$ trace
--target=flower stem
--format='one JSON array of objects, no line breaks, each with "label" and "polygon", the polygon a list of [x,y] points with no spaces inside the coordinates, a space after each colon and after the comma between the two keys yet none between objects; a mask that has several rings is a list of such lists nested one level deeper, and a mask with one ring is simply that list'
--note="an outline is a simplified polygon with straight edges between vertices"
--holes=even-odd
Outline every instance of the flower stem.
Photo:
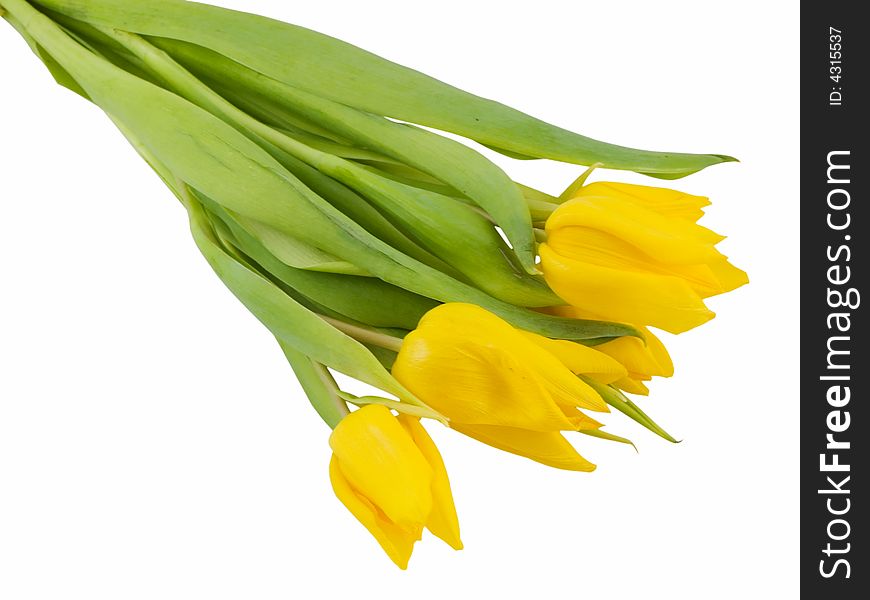
[{"label": "flower stem", "polygon": [[318,313],[318,316],[342,332],[359,341],[371,344],[397,352],[401,349],[402,343],[402,339],[362,326],[350,324],[335,318],[329,317]]}]

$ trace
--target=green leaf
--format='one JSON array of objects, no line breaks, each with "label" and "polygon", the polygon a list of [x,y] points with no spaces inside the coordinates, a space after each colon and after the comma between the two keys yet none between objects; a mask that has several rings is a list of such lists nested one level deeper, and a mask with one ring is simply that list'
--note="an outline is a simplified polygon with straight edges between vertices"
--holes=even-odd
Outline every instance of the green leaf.
[{"label": "green leaf", "polygon": [[341,392],[332,376],[326,367],[312,360],[292,347],[278,340],[283,351],[307,397],[312,405],[327,425],[334,429],[337,425],[349,412],[344,400],[339,396]]},{"label": "green leaf", "polygon": [[579,433],[589,436],[625,444],[630,445],[637,450],[636,446],[631,440],[599,429],[593,429],[589,430],[578,430]]},{"label": "green leaf", "polygon": [[453,198],[423,189],[406,185],[381,177],[369,170],[349,165],[342,168],[344,179],[374,204],[405,234],[445,262],[451,265],[477,287],[494,297],[517,306],[540,307],[558,305],[564,303],[546,284],[542,278],[530,275],[510,259],[512,254],[491,223],[475,209]]},{"label": "green leaf", "polygon": [[269,252],[281,262],[293,268],[331,273],[337,273],[361,275],[365,276],[367,273],[352,263],[344,261],[305,242],[258,221],[237,216],[238,221],[255,236]]},{"label": "green leaf", "polygon": [[[129,41],[131,50],[142,54],[163,78],[192,101],[220,116],[244,132],[246,126],[279,148],[303,160],[361,194],[378,206],[403,233],[444,261],[457,269],[477,286],[498,299],[521,306],[549,306],[562,302],[541,279],[532,278],[515,267],[508,259],[512,254],[487,219],[466,205],[443,196],[386,179],[369,170],[335,156],[318,151],[251,120],[219,99],[189,73],[183,72],[166,57],[159,62],[139,40],[121,37],[122,41]],[[372,128],[369,120],[374,118],[340,106],[320,106],[317,114],[322,122],[326,120],[333,125],[346,122],[347,131],[339,128],[340,133],[353,137],[369,130],[371,139],[367,137],[364,141],[391,139],[390,129],[380,130],[378,125]],[[426,153],[424,140],[417,140],[408,150],[408,156],[397,156],[406,160],[415,151],[433,164],[448,153],[436,147],[431,155]],[[299,92],[284,86],[283,97],[299,96]],[[521,198],[519,190],[513,182],[506,180],[513,192]],[[257,78],[240,82],[245,85],[255,85]],[[221,58],[212,53],[212,62],[219,64]],[[379,150],[391,151],[381,140]],[[380,120],[384,124],[397,125],[385,120]],[[458,162],[449,169],[458,168]]]},{"label": "green leaf", "polygon": [[40,45],[32,38],[24,27],[18,21],[13,15],[4,13],[0,5],[0,13],[25,40],[28,44],[33,52],[44,64],[57,83],[83,97],[89,99],[87,94],[69,73]]},{"label": "green leaf", "polygon": [[[401,252],[435,269],[451,275],[456,274],[456,270],[416,244],[400,231],[355,191],[277,147],[264,142],[265,147],[275,159],[310,189],[361,226],[367,231]],[[364,271],[355,274],[365,275]],[[299,265],[288,263],[295,267]],[[341,272],[336,269],[331,272]]]},{"label": "green leaf", "polygon": [[390,375],[376,358],[360,343],[338,330],[279,290],[276,286],[235,259],[223,249],[210,227],[205,212],[191,197],[185,203],[189,214],[192,234],[198,247],[215,272],[230,290],[281,342],[316,361],[395,395],[404,401],[420,406],[426,406]]},{"label": "green leaf", "polygon": [[413,330],[424,314],[439,303],[389,284],[376,278],[315,272],[292,268],[277,259],[253,236],[216,204],[207,201],[206,207],[228,226],[239,249],[259,265],[273,277],[317,303],[351,319],[377,327]]},{"label": "green leaf", "polygon": [[397,357],[397,352],[384,348],[370,344],[365,344],[366,346],[375,356],[387,370],[391,370]]},{"label": "green leaf", "polygon": [[654,433],[667,440],[673,443],[679,442],[656,423],[620,391],[609,385],[602,384],[588,377],[580,376],[582,380],[589,384],[602,398],[608,405],[618,410]]},{"label": "green leaf", "polygon": [[[308,165],[303,160],[342,179],[348,169],[358,169],[354,164],[307,146],[299,141],[252,118],[216,94],[162,51],[154,47],[138,36],[118,31],[99,32],[95,35],[109,37],[111,43],[118,44],[138,61],[157,80],[234,127],[269,153],[313,191],[328,198],[336,207],[370,232],[408,255],[443,272],[452,273],[453,269],[412,242],[366,202],[351,190]],[[345,264],[292,236],[288,236],[263,225],[264,233],[263,240],[277,256],[292,266],[314,270],[363,274],[360,270]],[[248,230],[258,226],[245,224]],[[84,29],[83,34],[92,33]]]},{"label": "green leaf", "polygon": [[304,28],[255,15],[179,0],[142,0],[132,3],[127,0],[39,0],[40,4],[86,21],[148,35],[181,40],[208,48],[272,78],[361,110],[459,134],[505,152],[526,157],[546,158],[584,165],[600,162],[607,168],[631,170],[666,179],[680,178],[711,165],[735,160],[725,155],[646,151],[601,142],[549,124],[494,101],[476,96],[331,37]]},{"label": "green leaf", "polygon": [[476,151],[455,141],[416,127],[391,121],[318,96],[262,75],[207,49],[173,40],[155,39],[154,43],[198,76],[263,97],[325,127],[356,144],[379,152],[416,168],[450,185],[490,214],[513,244],[519,258],[530,271],[534,271],[534,244],[531,234],[531,222],[528,210],[518,189],[502,170]]}]

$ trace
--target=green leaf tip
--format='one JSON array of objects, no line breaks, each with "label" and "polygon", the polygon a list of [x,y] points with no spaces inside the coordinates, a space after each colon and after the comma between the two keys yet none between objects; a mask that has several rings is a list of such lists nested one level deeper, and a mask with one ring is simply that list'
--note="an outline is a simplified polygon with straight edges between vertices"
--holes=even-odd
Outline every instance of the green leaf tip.
[{"label": "green leaf tip", "polygon": [[692,159],[686,161],[680,168],[676,169],[671,168],[663,169],[645,169],[636,171],[640,174],[663,180],[676,180],[698,172],[710,166],[731,162],[740,162],[738,159],[729,155],[719,154],[702,154],[697,155],[679,155]]},{"label": "green leaf tip", "polygon": [[680,443],[641,410],[635,403],[628,398],[618,389],[610,385],[606,385],[596,381],[590,377],[581,375],[580,378],[592,387],[610,407],[614,408],[662,438],[673,443]]},{"label": "green leaf tip", "polygon": [[629,445],[638,453],[639,452],[635,444],[631,440],[599,429],[593,430],[580,430],[577,432],[588,436]]}]

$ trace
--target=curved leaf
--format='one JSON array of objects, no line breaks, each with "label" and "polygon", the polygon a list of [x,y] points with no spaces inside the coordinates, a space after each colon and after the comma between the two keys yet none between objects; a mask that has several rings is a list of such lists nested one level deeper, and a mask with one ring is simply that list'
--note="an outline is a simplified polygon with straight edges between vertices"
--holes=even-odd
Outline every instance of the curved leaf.
[{"label": "curved leaf", "polygon": [[85,21],[153,36],[182,40],[208,48],[270,77],[329,99],[373,113],[456,133],[503,151],[527,157],[546,158],[583,165],[601,162],[606,168],[630,170],[662,178],[679,178],[711,165],[735,160],[725,155],[646,151],[601,142],[552,125],[497,102],[471,94],[334,38],[297,26],[256,15],[180,0],[151,0],[132,3],[125,0],[38,0],[40,4]]}]

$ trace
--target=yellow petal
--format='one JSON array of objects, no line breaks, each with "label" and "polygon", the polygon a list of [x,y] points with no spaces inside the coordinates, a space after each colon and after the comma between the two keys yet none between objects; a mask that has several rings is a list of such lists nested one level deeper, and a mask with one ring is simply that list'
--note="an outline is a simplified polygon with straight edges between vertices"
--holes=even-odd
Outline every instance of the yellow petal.
[{"label": "yellow petal", "polygon": [[445,415],[453,422],[461,423],[501,425],[528,428],[543,431],[553,431],[575,428],[553,398],[536,372],[500,345],[488,345],[487,340],[477,340],[450,330],[446,327],[440,330],[420,327],[405,337],[399,354],[392,368],[392,373],[397,380],[431,407]]},{"label": "yellow petal", "polygon": [[410,531],[420,530],[425,523],[432,508],[431,484],[433,475],[431,467],[412,439],[386,407],[373,404],[361,408],[342,419],[331,435],[329,441],[336,460],[337,467],[351,486],[382,512],[392,522]]},{"label": "yellow petal", "polygon": [[641,395],[649,395],[649,390],[645,384],[641,381],[630,377],[626,377],[615,382],[613,385],[619,389],[629,393]]},{"label": "yellow petal", "polygon": [[[643,352],[648,354],[656,362],[659,372],[649,374],[667,377],[674,375],[674,365],[667,349],[661,340],[649,328],[634,324],[626,323],[643,333],[645,344]],[[570,305],[563,305],[536,309],[547,314],[568,318],[598,320],[607,320],[600,315],[585,311]],[[624,365],[630,371],[640,372],[633,363],[626,364],[620,358],[609,351],[608,343],[595,346],[596,350],[609,354]],[[640,342],[637,338],[629,336],[621,339],[636,340]]]},{"label": "yellow petal", "polygon": [[[629,335],[594,347],[598,351],[607,354],[622,364],[628,371],[630,378],[637,379],[641,377],[647,379],[651,376],[671,377],[674,373],[674,365],[665,345],[651,330],[645,327],[628,323],[643,333],[644,341]],[[544,313],[567,318],[579,319],[606,320],[600,315],[582,310],[574,306],[565,305],[548,307],[537,309]]]},{"label": "yellow petal", "polygon": [[548,284],[561,298],[585,311],[601,315],[604,319],[643,325],[652,325],[673,333],[679,333],[699,325],[713,318],[714,313],[706,308],[697,293],[683,280],[677,277],[612,269],[569,259],[559,255],[546,244],[542,244],[539,249],[542,267]]},{"label": "yellow petal", "polygon": [[[549,247],[563,257],[608,268],[640,273],[648,273],[678,277],[685,280],[698,294],[704,297],[722,292],[722,284],[708,264],[678,264],[661,262],[644,253],[629,243],[608,233],[585,227],[563,227],[548,239]],[[717,257],[717,261],[724,258],[713,248],[712,255]]]},{"label": "yellow petal", "polygon": [[654,260],[670,264],[701,264],[716,260],[721,256],[713,246],[724,238],[703,227],[685,220],[670,218],[635,203],[607,197],[584,197],[571,200],[560,206],[547,220],[546,227],[549,242],[560,235],[560,230],[565,228],[580,227],[601,231],[630,244]]},{"label": "yellow petal", "polygon": [[592,398],[575,377],[557,358],[531,342],[516,329],[495,315],[475,305],[460,303],[447,303],[430,310],[421,320],[416,330],[406,336],[392,370],[393,375],[406,387],[453,422],[509,426],[545,431],[575,429],[576,425],[562,412],[560,405],[581,406],[595,411],[607,407],[599,398]]},{"label": "yellow petal", "polygon": [[532,370],[552,396],[555,401],[562,406],[576,406],[596,411],[609,412],[608,408],[599,395],[577,379],[567,364],[562,361],[561,357],[572,357],[568,360],[576,361],[583,348],[572,355],[569,350],[561,350],[560,355],[547,351],[559,345],[545,347],[531,340],[524,331],[515,328],[495,315],[475,305],[460,303],[448,303],[430,311],[425,318],[426,322],[421,329],[436,328],[444,332],[452,324],[457,335],[461,335],[482,345],[495,345]]},{"label": "yellow petal", "polygon": [[718,290],[709,295],[721,294],[735,289],[749,282],[747,273],[734,266],[723,256],[721,260],[712,262],[708,265],[714,275],[719,283]]},{"label": "yellow petal", "polygon": [[[606,353],[624,365],[630,374],[634,375],[657,376],[668,376],[672,375],[672,368],[668,371],[667,367],[660,364],[652,350],[651,343],[635,338],[621,337],[597,346],[602,353]],[[660,349],[665,348],[660,345]]]},{"label": "yellow petal", "polygon": [[576,431],[599,429],[603,426],[600,422],[590,417],[575,407],[566,407],[565,411],[572,419],[576,424]]},{"label": "yellow petal", "polygon": [[592,471],[597,467],[581,456],[561,434],[555,432],[545,433],[504,427],[454,425],[453,428],[468,436],[501,450],[529,458],[546,465],[562,469],[578,471]]},{"label": "yellow petal", "polygon": [[616,197],[639,204],[666,216],[685,219],[695,223],[704,214],[702,209],[710,204],[709,198],[692,195],[672,189],[631,184],[608,182],[596,182],[587,185],[580,189],[575,197],[594,196]]},{"label": "yellow petal", "polygon": [[[729,263],[715,246],[723,237],[695,223],[708,199],[664,188],[605,182],[586,185],[551,215],[546,224],[548,240],[541,252],[542,266],[547,282],[562,298],[586,311],[599,313],[603,319],[659,326],[669,331],[680,332],[702,323],[713,316],[703,305],[702,299],[732,290],[748,281],[746,274]],[[660,314],[658,321],[649,313],[666,311],[670,308],[682,313],[682,318]],[[621,291],[626,297],[617,300],[617,305],[608,308],[605,303]],[[550,252],[550,269],[544,255],[547,248]]]},{"label": "yellow petal", "polygon": [[[588,375],[603,383],[610,383],[627,375],[627,369],[621,363],[600,350],[601,346],[594,348],[566,340],[555,340],[529,332],[522,332],[526,337],[558,358],[572,373]],[[642,346],[643,342],[636,338],[630,338]]]},{"label": "yellow petal", "polygon": [[[590,385],[576,377],[571,382],[570,394],[564,394],[553,390],[553,397],[556,402],[567,415],[574,415],[576,411],[570,410],[577,407],[600,412],[610,412],[610,409],[601,397]],[[581,429],[581,424],[585,419],[578,420],[574,418],[570,419],[574,425],[573,429]]]},{"label": "yellow petal", "polygon": [[562,407],[578,407],[600,412],[609,412],[607,405],[593,389],[579,379],[575,375],[555,354],[548,352],[538,345],[527,339],[523,341],[524,347],[520,353],[520,363],[528,366],[542,381],[556,403]]},{"label": "yellow petal", "polygon": [[657,375],[665,377],[671,377],[674,373],[674,365],[665,345],[656,335],[646,328],[641,328],[646,340],[648,350],[656,361],[660,369],[660,373],[651,373],[651,375]]},{"label": "yellow petal", "polygon": [[426,523],[426,527],[435,535],[457,550],[462,549],[463,545],[460,538],[459,524],[447,472],[440,453],[418,418],[403,414],[399,414],[398,419],[403,428],[408,432],[432,468],[433,474],[432,488],[433,498],[433,505],[432,510]]},{"label": "yellow petal", "polygon": [[624,366],[631,373],[653,374],[658,375],[661,369],[649,350],[647,344],[642,340],[637,338],[621,337],[602,344],[596,347],[602,352],[612,357]]},{"label": "yellow petal", "polygon": [[337,459],[333,456],[330,462],[329,469],[330,478],[335,494],[344,505],[375,538],[392,561],[402,569],[406,569],[412,552],[414,543],[418,537],[392,522],[370,502],[367,498],[356,491],[345,478],[338,466]]}]

